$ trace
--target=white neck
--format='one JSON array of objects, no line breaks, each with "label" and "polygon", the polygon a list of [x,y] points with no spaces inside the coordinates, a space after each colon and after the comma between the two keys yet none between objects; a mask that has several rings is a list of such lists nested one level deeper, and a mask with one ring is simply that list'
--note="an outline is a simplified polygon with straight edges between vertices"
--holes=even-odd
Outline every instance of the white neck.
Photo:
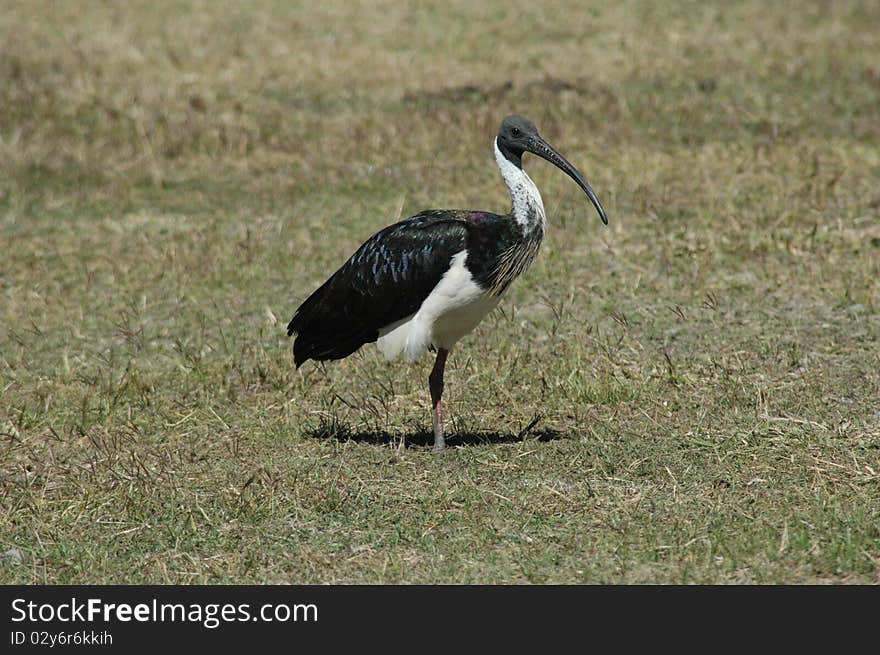
[{"label": "white neck", "polygon": [[496,161],[511,196],[512,202],[512,215],[524,232],[531,232],[538,227],[543,235],[545,223],[545,212],[541,196],[537,187],[525,171],[510,162],[499,149],[496,137],[494,148]]}]

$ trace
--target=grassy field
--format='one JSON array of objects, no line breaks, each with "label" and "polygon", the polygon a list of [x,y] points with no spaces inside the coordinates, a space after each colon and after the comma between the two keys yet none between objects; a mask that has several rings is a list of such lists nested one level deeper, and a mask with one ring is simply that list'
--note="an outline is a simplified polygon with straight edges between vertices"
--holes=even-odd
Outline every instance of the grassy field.
[{"label": "grassy field", "polygon": [[[880,583],[880,31],[877,2],[469,2],[404,4],[396,2],[43,2],[14,0],[0,16],[0,583]],[[344,361],[295,370],[284,328],[297,305],[377,229],[427,207],[506,211],[510,204],[490,147],[503,116],[525,114],[589,179],[610,214],[607,229],[573,182],[539,159],[525,160],[548,208],[548,234],[537,262],[487,320],[453,352],[447,372],[446,409],[451,448],[440,457],[430,451],[429,364],[386,363],[373,346]]]}]

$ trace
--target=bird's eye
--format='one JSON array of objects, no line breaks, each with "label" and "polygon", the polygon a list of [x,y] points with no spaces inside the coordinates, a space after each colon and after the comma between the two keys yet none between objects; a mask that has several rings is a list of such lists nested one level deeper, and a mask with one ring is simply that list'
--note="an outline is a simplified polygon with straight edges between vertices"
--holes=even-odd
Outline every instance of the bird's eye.
[{"label": "bird's eye", "polygon": [[521,136],[521,132],[519,128],[515,127],[513,127],[511,131],[512,136],[517,137]]}]

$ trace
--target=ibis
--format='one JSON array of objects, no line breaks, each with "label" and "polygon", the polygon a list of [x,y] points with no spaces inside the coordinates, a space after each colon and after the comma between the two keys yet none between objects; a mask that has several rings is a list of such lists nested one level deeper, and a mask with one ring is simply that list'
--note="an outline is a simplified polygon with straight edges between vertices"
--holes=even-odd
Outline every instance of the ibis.
[{"label": "ibis", "polygon": [[411,363],[429,350],[437,353],[428,380],[433,413],[434,451],[443,451],[445,444],[441,405],[445,367],[450,350],[496,307],[510,284],[530,266],[537,254],[545,232],[545,209],[538,188],[523,168],[523,154],[529,152],[548,161],[572,178],[591,201],[606,226],[608,216],[584,175],[541,137],[532,122],[516,115],[504,118],[494,142],[494,157],[511,196],[512,208],[508,214],[466,210],[427,210],[385,228],[373,235],[331,276],[299,306],[288,326],[288,336],[296,335],[292,350],[297,368],[310,359],[318,361],[344,359],[366,344],[376,342],[380,351],[391,360],[403,355]]}]

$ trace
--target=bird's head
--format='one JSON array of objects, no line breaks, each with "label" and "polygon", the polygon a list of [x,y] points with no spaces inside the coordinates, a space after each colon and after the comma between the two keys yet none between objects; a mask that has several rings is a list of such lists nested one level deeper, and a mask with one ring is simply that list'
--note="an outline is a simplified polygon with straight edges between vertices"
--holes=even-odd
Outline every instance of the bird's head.
[{"label": "bird's head", "polygon": [[603,223],[607,225],[608,221],[606,213],[593,190],[580,172],[541,137],[533,123],[527,119],[520,116],[512,115],[505,118],[502,123],[497,138],[498,148],[509,161],[520,168],[522,167],[522,156],[524,152],[529,152],[549,161],[573,179],[587,195],[598,212]]}]

